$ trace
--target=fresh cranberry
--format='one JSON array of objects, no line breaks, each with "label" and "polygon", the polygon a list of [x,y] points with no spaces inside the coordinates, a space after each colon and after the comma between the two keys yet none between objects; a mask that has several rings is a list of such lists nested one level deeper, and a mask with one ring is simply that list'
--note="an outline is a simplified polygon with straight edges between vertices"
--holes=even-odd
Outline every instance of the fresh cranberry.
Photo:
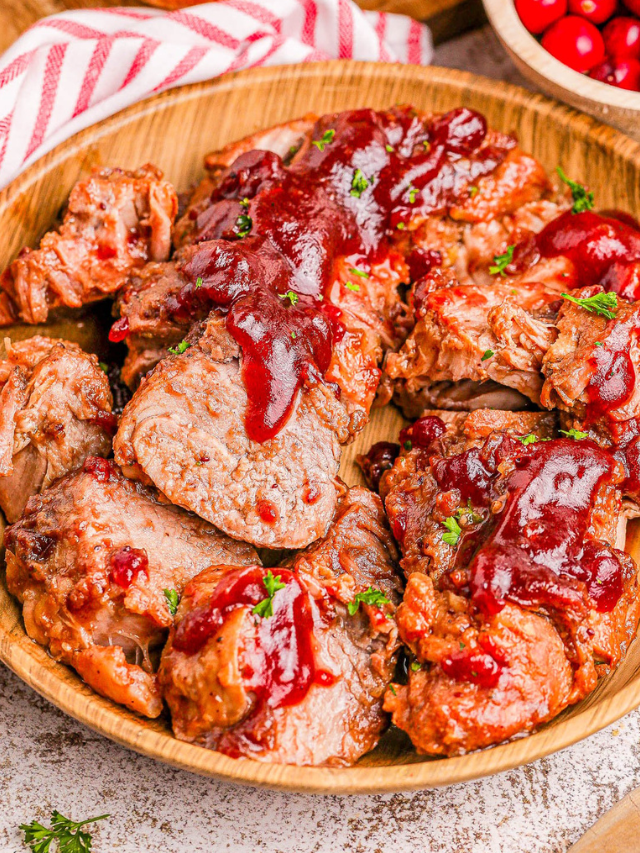
[{"label": "fresh cranberry", "polygon": [[631,12],[640,17],[640,0],[623,0],[624,5],[628,8]]},{"label": "fresh cranberry", "polygon": [[405,446],[405,449],[409,449],[413,446],[425,448],[429,447],[433,442],[446,432],[446,427],[443,421],[439,417],[433,416],[426,416],[417,420],[413,424],[402,429],[399,436],[400,443]]},{"label": "fresh cranberry", "polygon": [[595,79],[623,89],[634,91],[640,91],[640,61],[636,59],[615,59],[608,59],[590,71],[589,76]]},{"label": "fresh cranberry", "polygon": [[554,23],[545,33],[542,39],[542,46],[554,57],[569,67],[581,73],[586,73],[605,60],[605,50],[603,38],[598,29],[590,22],[578,16],[570,15]]},{"label": "fresh cranberry", "polygon": [[607,55],[618,59],[625,58],[640,59],[640,21],[630,17],[616,17],[605,26],[602,33]]},{"label": "fresh cranberry", "polygon": [[617,0],[568,0],[569,13],[578,15],[597,25],[603,24],[606,21],[613,15],[617,7]]},{"label": "fresh cranberry", "polygon": [[567,0],[516,0],[515,4],[516,10],[523,24],[528,31],[533,34],[541,34],[552,24],[567,14]]}]

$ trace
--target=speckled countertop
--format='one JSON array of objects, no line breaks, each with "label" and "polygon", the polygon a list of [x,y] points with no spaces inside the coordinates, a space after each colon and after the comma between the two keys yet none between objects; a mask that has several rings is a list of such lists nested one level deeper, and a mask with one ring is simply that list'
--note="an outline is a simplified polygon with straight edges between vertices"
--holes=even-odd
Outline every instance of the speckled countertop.
[{"label": "speckled countertop", "polygon": [[[537,763],[480,781],[422,793],[355,797],[318,797],[254,790],[208,780],[158,764],[114,744],[65,716],[0,665],[0,853],[15,853],[24,849],[17,826],[34,818],[46,820],[53,808],[77,820],[108,811],[112,816],[94,831],[94,853],[161,851],[165,853],[258,853],[340,853],[560,853],[567,850],[598,817],[640,783],[640,712],[631,713],[619,723],[581,743]],[[454,40],[436,50],[436,62],[520,83],[521,79],[488,30]]]}]

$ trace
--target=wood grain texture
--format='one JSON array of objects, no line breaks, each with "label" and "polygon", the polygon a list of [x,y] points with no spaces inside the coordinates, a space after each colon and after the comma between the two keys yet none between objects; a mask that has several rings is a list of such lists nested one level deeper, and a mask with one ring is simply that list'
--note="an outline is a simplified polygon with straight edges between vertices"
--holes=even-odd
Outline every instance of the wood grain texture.
[{"label": "wood grain texture", "polygon": [[[398,102],[411,102],[424,110],[446,110],[462,104],[483,111],[492,127],[518,133],[524,149],[533,152],[550,171],[560,162],[569,174],[582,176],[595,191],[599,207],[618,207],[640,214],[640,146],[622,134],[566,107],[524,90],[457,71],[370,63],[330,62],[310,65],[252,70],[161,94],[84,131],[53,150],[0,193],[0,259],[10,261],[24,244],[34,245],[53,220],[76,180],[96,165],[117,165],[131,169],[147,161],[155,162],[180,189],[199,179],[203,154],[230,141],[313,110],[318,113],[362,106],[382,108]],[[17,606],[0,583],[0,658],[33,688],[75,718],[124,745],[176,766],[243,783],[314,792],[375,792],[428,787],[472,779],[526,763],[564,747],[600,729],[640,705],[640,643],[634,642],[619,670],[600,682],[595,692],[532,736],[464,757],[436,760],[416,755],[404,736],[395,730],[387,734],[378,748],[353,768],[338,769],[271,766],[247,760],[236,760],[176,740],[171,736],[167,719],[147,722],[93,693],[71,670],[51,660],[44,650],[26,638]],[[380,438],[395,439],[401,419],[392,408],[375,411],[369,426],[346,453],[340,473],[350,483],[359,481],[354,456]],[[640,530],[634,525],[626,543],[632,554],[640,555]]]},{"label": "wood grain texture", "polygon": [[[483,19],[481,0],[359,0],[359,4],[365,9],[410,15],[431,25],[436,43],[479,24]],[[109,6],[122,6],[133,7],[142,5],[140,0],[0,0],[0,53],[7,49],[25,30],[41,18],[68,10],[87,9]],[[193,0],[175,3],[170,0],[148,0],[147,4],[162,8],[173,8],[193,5]]]},{"label": "wood grain texture", "polygon": [[567,853],[637,853],[640,847],[640,788],[636,788],[628,794],[618,803],[601,817]]},{"label": "wood grain texture", "polygon": [[500,41],[523,76],[543,92],[590,114],[627,133],[635,139],[640,140],[640,93],[624,90],[595,80],[570,68],[551,56],[525,28],[516,13],[513,0],[482,0],[488,18]]}]

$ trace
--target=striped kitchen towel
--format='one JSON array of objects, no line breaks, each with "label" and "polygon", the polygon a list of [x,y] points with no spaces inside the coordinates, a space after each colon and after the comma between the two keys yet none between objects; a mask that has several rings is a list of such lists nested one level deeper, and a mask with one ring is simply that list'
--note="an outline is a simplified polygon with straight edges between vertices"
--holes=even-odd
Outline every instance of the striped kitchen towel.
[{"label": "striped kitchen towel", "polygon": [[152,94],[180,85],[210,79],[226,72],[263,65],[276,65],[336,58],[427,64],[433,56],[429,28],[405,16],[361,11],[352,0],[221,0],[169,13],[147,8],[116,8],[73,11],[48,17],[34,24],[0,59],[0,187],[5,185],[25,167],[72,134]]}]

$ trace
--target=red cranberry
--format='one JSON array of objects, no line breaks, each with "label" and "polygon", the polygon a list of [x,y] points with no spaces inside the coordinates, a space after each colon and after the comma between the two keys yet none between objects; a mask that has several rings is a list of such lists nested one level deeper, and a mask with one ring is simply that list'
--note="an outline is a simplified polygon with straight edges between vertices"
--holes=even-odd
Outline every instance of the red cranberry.
[{"label": "red cranberry", "polygon": [[128,589],[131,584],[141,571],[148,577],[148,560],[146,551],[132,547],[127,545],[112,553],[110,557],[110,577],[112,581],[124,589]]},{"label": "red cranberry", "polygon": [[129,322],[128,317],[124,316],[117,320],[112,326],[108,337],[111,342],[118,343],[126,339],[129,333]]},{"label": "red cranberry", "polygon": [[640,59],[640,21],[630,17],[617,17],[607,23],[602,32],[607,56],[618,58],[629,58]]},{"label": "red cranberry", "polygon": [[411,449],[411,447],[418,447],[427,448],[446,431],[445,425],[440,418],[433,416],[427,416],[419,419],[409,426],[404,428],[400,433],[399,438],[401,444],[407,449]]},{"label": "red cranberry", "polygon": [[617,7],[617,0],[568,0],[569,13],[578,15],[597,25],[603,24],[606,21],[613,15]]},{"label": "red cranberry", "polygon": [[399,444],[382,441],[374,444],[366,455],[357,456],[357,461],[364,475],[367,486],[374,491],[378,491],[381,477],[383,473],[391,468],[400,451]]},{"label": "red cranberry", "polygon": [[410,279],[413,283],[430,272],[434,267],[441,266],[443,261],[441,252],[437,250],[429,249],[418,247],[413,250],[409,256],[408,261]]},{"label": "red cranberry", "polygon": [[604,82],[622,89],[634,91],[640,91],[640,61],[636,59],[608,59],[590,71],[589,76],[597,80]]},{"label": "red cranberry", "polygon": [[516,0],[515,4],[516,10],[523,24],[528,31],[533,34],[542,34],[548,27],[567,13],[567,0]]},{"label": "red cranberry", "polygon": [[604,61],[605,57],[604,41],[598,29],[591,23],[578,16],[569,15],[553,24],[545,33],[542,39],[542,45],[552,56],[578,72],[585,73]]}]

